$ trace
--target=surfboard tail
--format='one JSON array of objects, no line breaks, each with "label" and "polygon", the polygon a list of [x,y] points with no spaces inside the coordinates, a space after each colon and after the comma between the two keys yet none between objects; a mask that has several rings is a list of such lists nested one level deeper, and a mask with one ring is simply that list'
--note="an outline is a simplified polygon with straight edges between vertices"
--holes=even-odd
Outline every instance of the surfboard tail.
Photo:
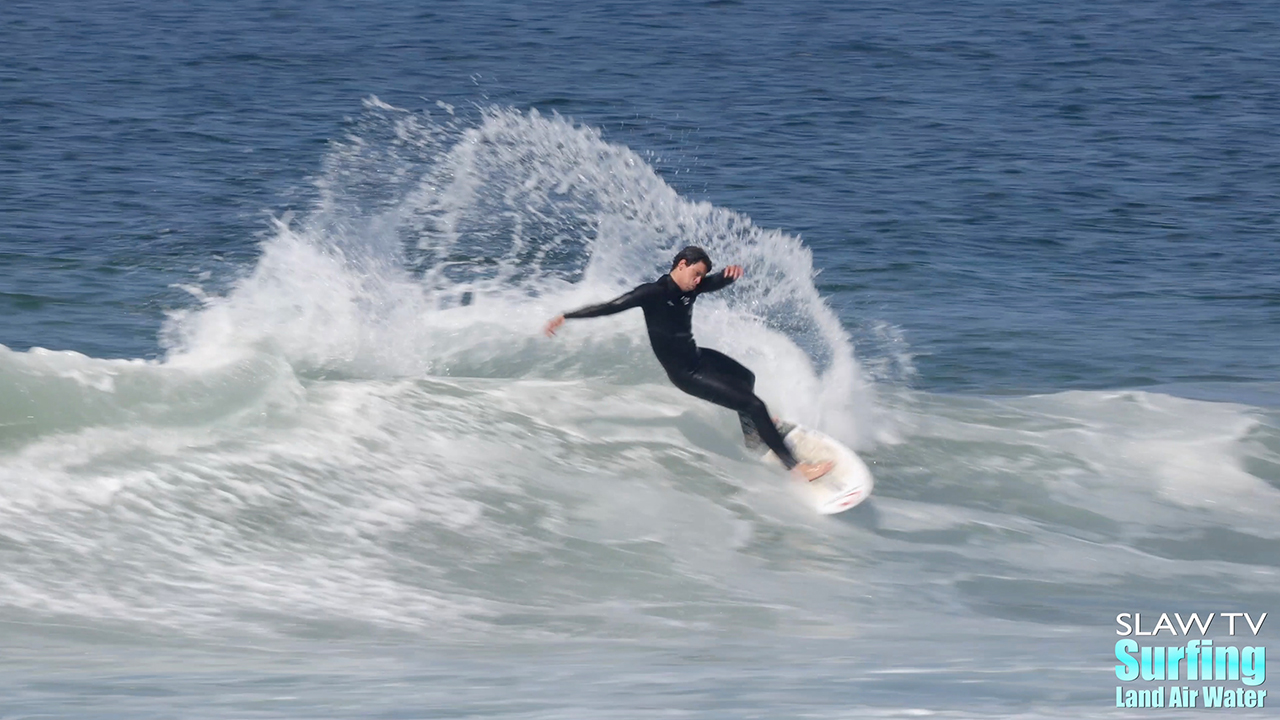
[{"label": "surfboard tail", "polygon": [[[783,438],[797,459],[803,462],[817,462],[830,461],[835,464],[828,473],[810,482],[797,481],[796,485],[808,504],[821,514],[835,514],[853,508],[870,496],[874,486],[874,481],[869,469],[856,453],[845,445],[821,432],[789,423],[790,427]],[[762,457],[764,461],[777,467],[783,466],[773,451],[766,451]]]}]

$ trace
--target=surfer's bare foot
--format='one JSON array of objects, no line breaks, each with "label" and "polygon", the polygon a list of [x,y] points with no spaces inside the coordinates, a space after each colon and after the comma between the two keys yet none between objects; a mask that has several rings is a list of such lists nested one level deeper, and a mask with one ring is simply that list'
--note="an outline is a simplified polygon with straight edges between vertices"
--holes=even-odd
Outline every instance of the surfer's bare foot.
[{"label": "surfer's bare foot", "polygon": [[811,482],[821,477],[831,470],[834,463],[830,461],[818,463],[798,463],[791,471],[799,477]]}]

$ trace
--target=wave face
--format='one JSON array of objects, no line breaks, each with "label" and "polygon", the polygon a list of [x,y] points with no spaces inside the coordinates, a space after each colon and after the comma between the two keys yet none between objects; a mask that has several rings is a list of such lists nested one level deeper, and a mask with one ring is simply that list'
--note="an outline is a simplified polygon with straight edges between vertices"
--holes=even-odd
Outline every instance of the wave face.
[{"label": "wave face", "polygon": [[[0,352],[0,620],[126,631],[144,636],[288,641],[408,639],[415,644],[497,642],[564,648],[564,643],[624,641],[679,648],[752,643],[751,658],[794,655],[796,669],[778,672],[803,687],[804,648],[848,642],[843,668],[867,697],[898,703],[904,688],[879,658],[911,655],[939,681],[921,694],[923,706],[955,706],[976,673],[1005,672],[981,691],[1019,704],[1044,696],[1018,676],[1049,642],[1076,659],[1107,652],[1111,617],[1178,599],[1179,609],[1265,609],[1275,599],[1280,440],[1279,389],[1258,383],[1243,397],[1194,399],[1155,391],[1078,391],[1021,397],[955,397],[912,389],[911,353],[890,325],[859,349],[815,288],[812,255],[796,236],[758,228],[746,216],[677,195],[643,157],[561,117],[491,108],[471,118],[408,113],[371,98],[362,117],[328,156],[313,211],[277,221],[255,264],[223,295],[192,287],[199,307],[169,317],[162,360],[107,360],[43,349]],[[639,312],[570,324],[553,340],[539,330],[555,313],[612,296],[657,276],[685,243],[705,246],[717,263],[746,265],[744,280],[699,302],[695,335],[755,369],[760,393],[778,414],[825,429],[861,451],[878,477],[877,496],[866,507],[831,520],[814,517],[791,496],[783,479],[745,453],[732,414],[672,389],[648,349]],[[1096,672],[1040,664],[1068,700],[1088,696]]]},{"label": "wave face", "polygon": [[[699,339],[754,366],[774,409],[867,448],[889,433],[845,331],[814,288],[811,256],[796,237],[757,228],[743,215],[681,198],[636,154],[560,117],[495,109],[468,125],[407,113],[371,99],[359,127],[330,153],[314,212],[278,222],[256,265],[223,296],[199,296],[199,308],[170,317],[163,360],[106,360],[38,349],[0,354],[4,464],[5,589],[14,606],[126,622],[138,620],[187,629],[237,627],[256,632],[280,631],[271,617],[455,630],[561,603],[566,594],[588,604],[670,591],[646,585],[653,571],[602,573],[618,553],[639,552],[658,566],[692,554],[692,548],[653,541],[649,533],[706,524],[738,527],[739,496],[771,481],[738,447],[730,415],[671,389],[648,349],[639,314],[572,324],[553,341],[540,335],[541,324],[561,310],[601,299],[658,276],[680,246],[697,243],[718,259],[751,269],[732,289],[704,298],[696,320]],[[693,602],[709,589],[685,572],[666,572],[683,601]],[[561,583],[547,568],[565,566],[584,540],[593,559]],[[631,518],[616,536],[618,514]],[[634,514],[639,502],[656,512]]]}]

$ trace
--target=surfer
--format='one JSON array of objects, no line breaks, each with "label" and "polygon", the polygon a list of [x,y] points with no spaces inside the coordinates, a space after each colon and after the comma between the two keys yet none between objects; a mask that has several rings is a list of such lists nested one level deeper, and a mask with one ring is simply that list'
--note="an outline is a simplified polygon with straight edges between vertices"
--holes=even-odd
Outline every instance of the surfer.
[{"label": "surfer", "polygon": [[614,314],[635,307],[642,308],[652,349],[674,385],[686,393],[738,412],[748,446],[762,441],[788,469],[811,482],[831,470],[832,463],[799,463],[788,449],[765,404],[754,392],[755,374],[733,359],[715,350],[697,347],[692,336],[691,323],[693,304],[699,294],[722,289],[742,276],[743,268],[734,264],[711,276],[712,262],[704,249],[689,245],[674,257],[671,271],[653,282],[643,284],[613,300],[560,315],[548,322],[544,331],[550,337],[568,319],[590,318]]}]

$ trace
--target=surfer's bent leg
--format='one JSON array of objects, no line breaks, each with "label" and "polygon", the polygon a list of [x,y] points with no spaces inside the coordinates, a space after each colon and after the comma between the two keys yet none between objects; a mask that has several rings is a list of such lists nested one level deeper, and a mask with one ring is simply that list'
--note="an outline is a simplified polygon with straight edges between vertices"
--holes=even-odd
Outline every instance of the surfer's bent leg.
[{"label": "surfer's bent leg", "polygon": [[752,422],[765,444],[772,450],[788,470],[799,464],[783,441],[782,437],[773,423],[765,403],[753,393],[727,378],[700,371],[696,373],[683,372],[669,373],[669,377],[678,388],[691,395],[739,412]]},{"label": "surfer's bent leg", "polygon": [[[699,373],[717,376],[725,380],[726,382],[753,394],[755,381],[755,374],[743,365],[730,357],[713,349],[698,348]],[[758,450],[764,443],[761,433],[748,413],[739,410],[740,424],[746,446],[753,450]]]},{"label": "surfer's bent leg", "polygon": [[754,392],[755,375],[752,371],[737,361],[726,355],[715,350],[706,348],[698,348],[699,371],[731,379],[733,383],[742,387],[749,392]]}]

